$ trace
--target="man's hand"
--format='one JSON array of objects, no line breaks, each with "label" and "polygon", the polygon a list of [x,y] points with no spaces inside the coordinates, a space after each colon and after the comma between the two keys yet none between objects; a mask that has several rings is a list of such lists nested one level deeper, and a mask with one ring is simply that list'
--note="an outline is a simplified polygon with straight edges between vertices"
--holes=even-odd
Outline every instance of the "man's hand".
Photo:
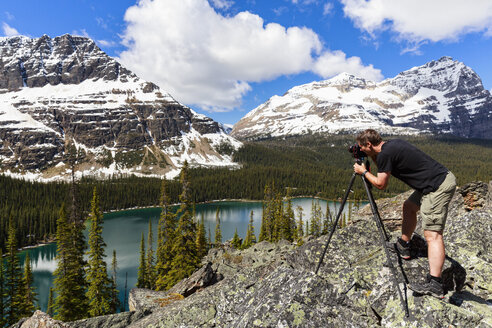
[{"label": "man's hand", "polygon": [[[386,188],[390,176],[390,172],[378,172],[376,176],[369,172],[364,177],[373,185],[377,188],[382,190]],[[354,172],[361,175],[366,171],[366,168],[364,164],[361,165],[356,163],[354,165]]]},{"label": "man's hand", "polygon": [[363,174],[366,170],[365,164],[363,162],[361,165],[357,163],[354,163],[354,172],[358,174]]}]

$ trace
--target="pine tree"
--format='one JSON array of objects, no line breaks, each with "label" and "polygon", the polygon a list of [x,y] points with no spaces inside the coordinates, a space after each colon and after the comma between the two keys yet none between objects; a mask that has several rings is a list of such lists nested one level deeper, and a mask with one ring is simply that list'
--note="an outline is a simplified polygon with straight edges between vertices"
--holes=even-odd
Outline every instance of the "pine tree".
[{"label": "pine tree", "polygon": [[328,234],[329,229],[332,223],[332,218],[331,213],[329,207],[329,203],[327,200],[325,219],[324,217],[323,224],[322,235]]},{"label": "pine tree", "polygon": [[220,218],[219,214],[220,212],[220,208],[217,208],[216,211],[216,218],[215,237],[215,247],[218,247],[222,242],[222,236],[220,224]]},{"label": "pine tree", "polygon": [[87,317],[88,313],[89,303],[86,294],[88,286],[85,269],[87,263],[84,256],[87,248],[84,232],[85,228],[85,223],[81,214],[79,198],[78,185],[75,180],[75,164],[77,163],[79,154],[72,155],[71,164],[72,180],[70,192],[72,202],[70,212],[69,222],[71,238],[71,245],[68,259],[69,263],[68,267],[70,272],[69,276],[72,308],[73,317],[69,320],[79,320]]},{"label": "pine tree", "polygon": [[304,235],[303,226],[304,228],[303,217],[303,209],[301,206],[297,206],[297,210],[299,218],[299,220],[297,226],[297,234],[298,238],[302,238]]},{"label": "pine tree", "polygon": [[283,222],[282,227],[281,238],[293,242],[291,241],[297,240],[297,232],[294,212],[292,208],[292,200],[290,196],[291,191],[288,187],[286,196],[287,200],[286,208],[283,214]]},{"label": "pine tree", "polygon": [[144,233],[142,232],[140,247],[140,259],[137,278],[137,282],[136,287],[139,288],[147,288],[147,274],[146,255],[144,239]]},{"label": "pine tree", "polygon": [[198,256],[200,259],[204,257],[207,253],[207,243],[205,229],[204,218],[202,214],[201,219],[201,221],[198,227],[196,241],[196,245],[198,253]]},{"label": "pine tree", "polygon": [[5,314],[5,301],[4,274],[4,263],[2,249],[0,246],[0,327],[4,327],[6,325]]},{"label": "pine tree", "polygon": [[153,250],[153,240],[152,223],[150,219],[149,218],[149,223],[147,243],[146,267],[146,272],[145,272],[147,276],[146,279],[147,287],[145,288],[153,289],[155,288],[156,278],[156,272],[154,255]]},{"label": "pine tree", "polygon": [[169,271],[165,280],[166,288],[170,288],[176,283],[192,274],[194,270],[198,267],[200,261],[196,247],[195,241],[197,228],[191,213],[192,209],[190,183],[188,177],[188,164],[185,160],[181,173],[180,180],[182,187],[182,192],[179,198],[181,203],[180,208],[177,214],[180,215],[172,249],[174,256],[171,263],[171,270]]},{"label": "pine tree", "polygon": [[321,218],[322,214],[321,209],[318,201],[315,202],[313,199],[312,204],[311,222],[310,229],[310,234],[314,236],[319,237],[321,234]]},{"label": "pine tree", "polygon": [[31,317],[35,310],[35,302],[37,302],[37,297],[36,299],[37,294],[34,287],[32,287],[33,280],[33,276],[31,266],[31,262],[29,252],[26,253],[23,278],[22,279],[22,289],[21,287],[22,295],[21,316],[24,317]]},{"label": "pine tree", "polygon": [[166,180],[162,180],[160,201],[161,211],[159,222],[158,235],[157,259],[156,269],[157,273],[156,290],[165,290],[167,286],[166,279],[171,267],[172,261],[174,257],[173,249],[174,236],[175,238],[176,222],[175,215],[171,212],[168,204],[168,200],[166,188]]},{"label": "pine tree", "polygon": [[208,225],[208,246],[210,250],[213,247],[212,242],[212,238],[210,225]]},{"label": "pine tree", "polygon": [[87,292],[87,297],[89,300],[89,316],[99,316],[111,313],[111,283],[107,273],[107,266],[104,260],[104,249],[106,245],[102,237],[103,214],[100,209],[99,197],[96,188],[94,188],[90,214],[91,224],[89,234],[89,241],[87,279],[89,286]]},{"label": "pine tree", "polygon": [[252,210],[250,214],[250,219],[248,227],[246,236],[243,242],[242,247],[244,249],[248,248],[254,244],[256,243],[256,238],[253,222],[254,224],[253,216],[254,214]]},{"label": "pine tree", "polygon": [[54,313],[53,308],[54,304],[53,289],[54,288],[50,287],[49,292],[49,296],[48,300],[47,311],[46,313],[51,317],[53,317]]},{"label": "pine tree", "polygon": [[113,255],[111,268],[112,268],[111,290],[111,311],[112,313],[116,313],[120,305],[120,302],[118,296],[119,292],[117,289],[117,265],[116,250],[113,250]]},{"label": "pine tree", "polygon": [[239,237],[237,231],[237,227],[235,230],[235,233],[231,242],[232,245],[237,249],[239,249],[241,245],[241,241]]},{"label": "pine tree", "polygon": [[64,204],[62,204],[57,222],[57,230],[56,234],[57,242],[57,252],[56,259],[57,267],[54,273],[54,288],[55,294],[53,306],[54,318],[63,321],[73,321],[87,317],[87,299],[85,295],[85,275],[81,261],[78,252],[79,250],[77,242],[76,230],[73,225],[68,221]]},{"label": "pine tree", "polygon": [[261,242],[265,240],[267,240],[267,230],[266,213],[265,202],[262,202],[262,217],[260,231],[259,238],[259,242]]},{"label": "pine tree", "polygon": [[7,250],[6,268],[5,275],[5,286],[7,298],[6,299],[6,305],[7,311],[5,317],[8,325],[11,325],[15,323],[21,318],[22,312],[22,296],[21,289],[22,291],[21,269],[18,256],[18,252],[16,232],[16,228],[12,217],[9,219],[8,238],[6,246]]}]

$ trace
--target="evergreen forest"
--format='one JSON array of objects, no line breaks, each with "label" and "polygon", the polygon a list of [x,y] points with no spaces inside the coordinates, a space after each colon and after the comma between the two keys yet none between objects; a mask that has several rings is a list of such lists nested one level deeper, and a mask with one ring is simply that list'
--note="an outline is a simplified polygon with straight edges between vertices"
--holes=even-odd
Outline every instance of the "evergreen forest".
[{"label": "evergreen forest", "polygon": [[[351,135],[324,136],[320,135],[307,135],[309,136],[261,140],[246,142],[244,146],[234,153],[234,160],[241,164],[241,168],[233,170],[228,169],[190,168],[190,199],[194,202],[201,202],[223,199],[264,199],[265,194],[264,186],[274,181],[276,189],[284,191],[290,188],[290,196],[316,196],[329,199],[341,198],[352,174],[353,159],[348,151],[349,147],[354,144],[355,137]],[[6,252],[9,219],[16,221],[16,238],[20,247],[34,244],[41,241],[52,241],[56,234],[56,223],[62,203],[70,204],[70,184],[66,182],[39,183],[15,179],[0,175],[0,249]],[[492,180],[492,168],[489,163],[492,153],[492,141],[467,139],[445,136],[437,137],[420,136],[405,138],[450,169],[458,177],[458,186],[475,180],[488,181]],[[81,211],[85,216],[89,212],[93,189],[97,188],[100,198],[102,212],[145,206],[159,206],[159,201],[156,196],[160,193],[161,179],[155,178],[125,177],[115,176],[105,181],[83,178],[77,182]],[[373,190],[375,198],[389,197],[409,189],[406,185],[393,178],[385,191]],[[169,204],[179,203],[179,196],[182,191],[181,182],[177,179],[167,181]],[[366,196],[361,183],[356,181],[352,198],[364,200]]]}]

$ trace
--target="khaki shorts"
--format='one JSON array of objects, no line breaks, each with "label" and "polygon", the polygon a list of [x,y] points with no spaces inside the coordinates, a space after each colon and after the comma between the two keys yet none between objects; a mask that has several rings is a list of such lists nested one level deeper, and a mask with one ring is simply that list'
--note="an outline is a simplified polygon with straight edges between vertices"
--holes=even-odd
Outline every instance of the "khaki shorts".
[{"label": "khaki shorts", "polygon": [[446,177],[437,190],[424,195],[418,191],[414,191],[408,199],[410,201],[420,206],[420,212],[422,219],[422,226],[424,230],[439,231],[443,231],[446,221],[449,204],[455,192],[456,186],[456,179],[452,172],[448,172]]}]

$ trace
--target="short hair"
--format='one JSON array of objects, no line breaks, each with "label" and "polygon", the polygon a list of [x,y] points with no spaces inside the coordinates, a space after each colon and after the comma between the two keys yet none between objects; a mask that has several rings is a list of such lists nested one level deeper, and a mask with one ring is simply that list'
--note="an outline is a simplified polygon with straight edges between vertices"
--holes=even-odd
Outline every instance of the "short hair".
[{"label": "short hair", "polygon": [[362,145],[366,145],[369,141],[373,146],[377,146],[378,145],[382,142],[382,138],[378,132],[372,129],[366,129],[366,130],[362,132],[357,136],[356,141]]}]

